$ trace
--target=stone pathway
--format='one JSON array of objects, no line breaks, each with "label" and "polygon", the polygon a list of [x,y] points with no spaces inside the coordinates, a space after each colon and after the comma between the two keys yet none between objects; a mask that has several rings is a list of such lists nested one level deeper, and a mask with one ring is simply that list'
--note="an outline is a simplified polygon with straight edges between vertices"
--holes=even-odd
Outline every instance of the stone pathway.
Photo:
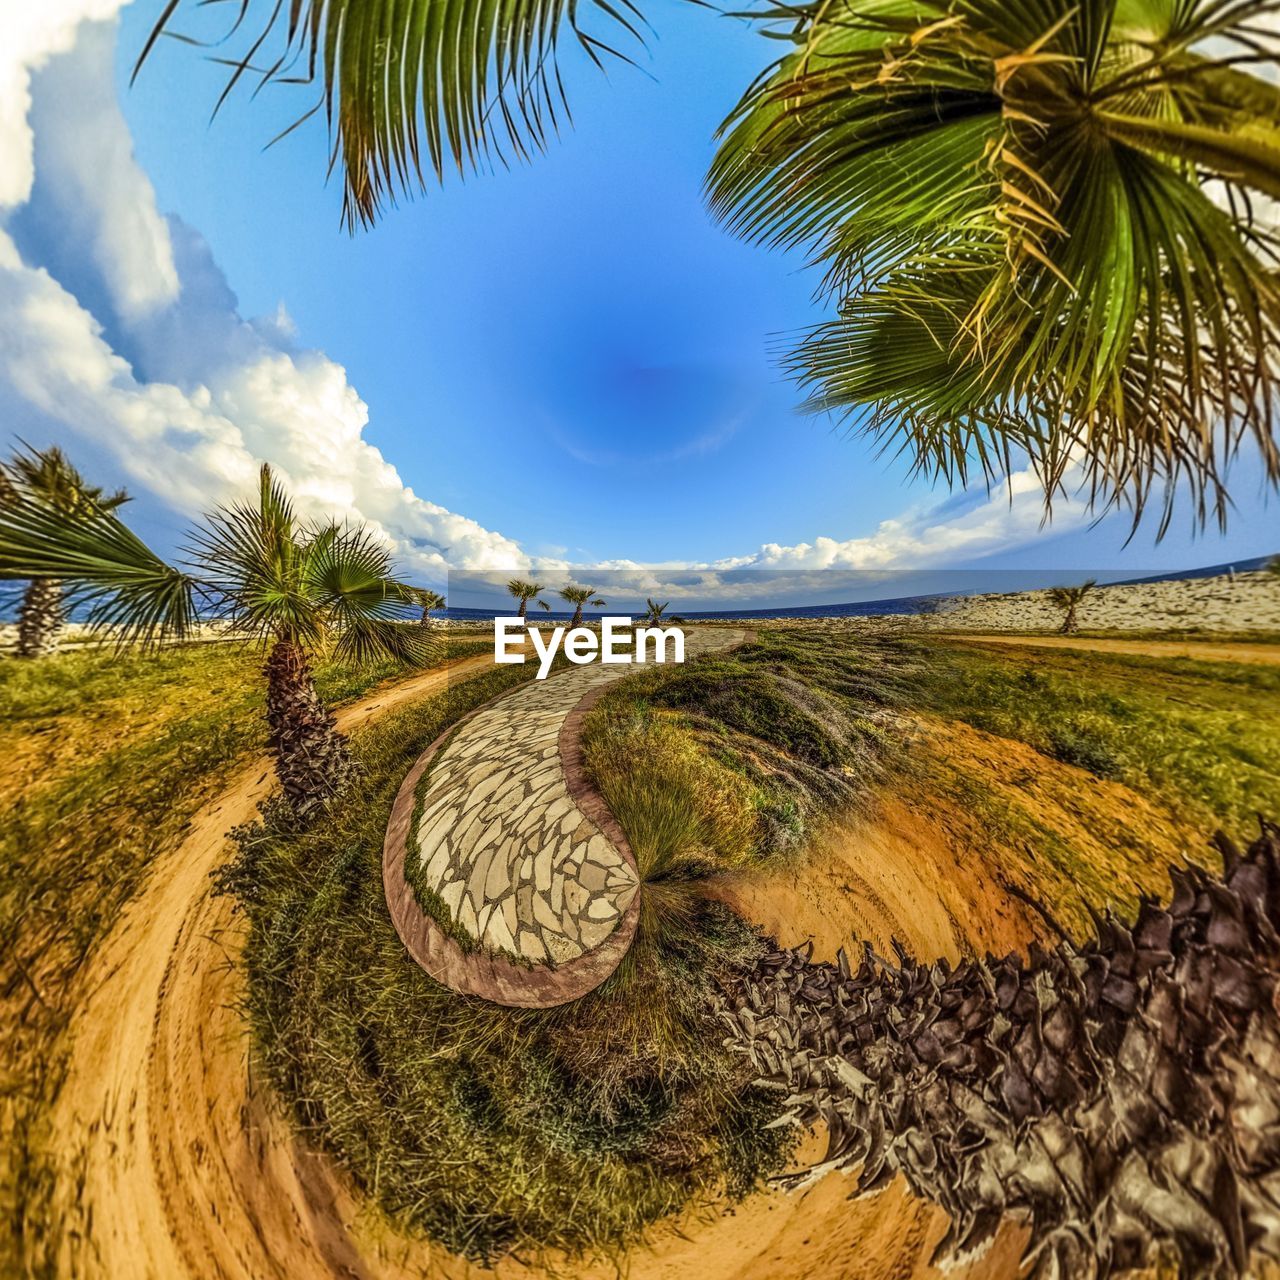
[{"label": "stone pathway", "polygon": [[[525,686],[479,710],[428,752],[402,790],[388,835],[385,877],[393,915],[407,946],[431,973],[461,990],[473,989],[478,977],[461,973],[459,966],[514,959],[509,968],[532,979],[531,969],[589,971],[593,987],[615,968],[631,939],[639,885],[634,859],[619,829],[583,775],[578,759],[575,710],[636,667],[594,665],[573,669]],[[441,938],[408,935],[442,931],[398,888],[405,871],[408,879],[438,895],[455,921],[487,955],[457,951],[441,975]],[[744,630],[721,628],[687,632],[686,657],[742,643]],[[626,937],[612,940],[607,967],[587,964],[626,921]],[[411,831],[404,811],[407,806],[420,811]],[[540,999],[520,1003],[557,1003]]]},{"label": "stone pathway", "polygon": [[571,960],[603,941],[613,929],[639,887],[636,870],[580,811],[569,794],[559,756],[559,729],[572,709],[592,687],[615,677],[619,668],[592,667],[526,686],[475,716],[433,763],[421,788],[426,802],[416,831],[421,872],[417,882],[436,892],[461,928],[485,948],[536,962]]}]

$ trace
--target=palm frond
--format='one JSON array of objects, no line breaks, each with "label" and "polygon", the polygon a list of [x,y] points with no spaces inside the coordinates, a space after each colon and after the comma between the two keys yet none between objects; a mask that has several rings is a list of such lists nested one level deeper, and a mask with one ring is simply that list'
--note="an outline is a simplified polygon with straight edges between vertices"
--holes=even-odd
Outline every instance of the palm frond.
[{"label": "palm frond", "polygon": [[385,618],[363,615],[350,619],[337,636],[333,651],[336,657],[359,664],[371,664],[386,660],[414,666],[426,666],[438,656],[440,649],[435,630]]},{"label": "palm frond", "polygon": [[11,469],[6,469],[5,499],[0,502],[0,579],[47,579],[63,583],[68,609],[85,609],[88,623],[95,628],[110,628],[118,641],[147,643],[187,637],[197,620],[193,579],[158,557],[109,510],[81,505],[72,513],[63,506],[46,500]]},{"label": "palm frond", "polygon": [[507,592],[517,599],[524,601],[535,599],[546,589],[544,585],[516,578],[507,581],[506,588]]},{"label": "palm frond", "polygon": [[[524,158],[545,148],[569,115],[557,61],[559,44],[567,35],[599,67],[607,57],[631,61],[619,43],[643,47],[643,17],[630,0],[393,0],[373,4],[365,0],[243,0],[234,26],[247,32],[242,52],[228,59],[232,70],[218,106],[241,84],[314,83],[331,129],[334,165],[345,177],[344,217],[349,227],[372,224],[395,197],[425,188],[429,175],[440,181],[449,167],[463,173]],[[168,0],[136,64],[135,77],[162,34],[170,34],[182,14],[202,0]]]},{"label": "palm frond", "polygon": [[[217,509],[205,517],[203,528],[194,536],[189,553],[198,566],[222,617],[235,632],[263,644],[285,637],[310,648],[322,645],[325,635],[323,620],[316,611],[309,579],[306,551],[289,496],[268,466],[262,466],[256,503],[237,503]],[[313,542],[336,536],[337,531],[314,536]]]},{"label": "palm frond", "polygon": [[[1198,522],[1227,519],[1226,466],[1246,442],[1258,449],[1267,481],[1280,484],[1274,417],[1280,385],[1280,291],[1276,238],[1251,217],[1249,194],[1280,192],[1280,91],[1245,69],[1276,47],[1257,21],[1280,10],[1278,0],[1219,0],[1194,5],[1153,0],[1043,0],[1022,6],[992,0],[816,0],[774,11],[793,47],[747,94],[730,118],[708,180],[712,207],[737,233],[772,244],[809,247],[839,316],[805,336],[786,361],[810,393],[809,408],[836,412],[952,483],[980,471],[988,480],[1030,461],[1051,503],[1077,464],[1090,502],[1129,506],[1137,523],[1153,497],[1163,494],[1162,536],[1179,492],[1189,493]],[[1204,189],[1209,177],[1227,192],[1221,204]],[[1211,44],[1245,53],[1206,54]]]}]

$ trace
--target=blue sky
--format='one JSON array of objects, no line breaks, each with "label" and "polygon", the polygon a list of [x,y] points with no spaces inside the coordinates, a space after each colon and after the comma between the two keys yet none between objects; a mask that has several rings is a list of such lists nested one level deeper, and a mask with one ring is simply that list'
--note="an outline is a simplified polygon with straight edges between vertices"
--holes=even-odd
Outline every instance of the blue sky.
[{"label": "blue sky", "polygon": [[[7,296],[11,319],[25,314],[21,353],[11,340],[7,396],[0,364],[0,409],[34,443],[56,438],[139,495],[134,518],[158,544],[173,544],[187,512],[226,495],[255,460],[276,463],[308,505],[350,509],[380,524],[419,573],[523,564],[717,564],[792,568],[988,564],[1020,568],[1159,569],[1241,559],[1280,548],[1275,520],[1246,461],[1233,477],[1240,509],[1228,535],[1192,538],[1185,519],[1160,547],[1146,528],[1127,546],[1123,518],[1091,528],[1078,507],[1042,533],[1034,493],[1024,484],[1011,511],[1004,495],[935,492],[828,421],[796,415],[797,394],[769,357],[776,339],[820,318],[804,262],[732,239],[711,222],[700,193],[718,122],[773,49],[742,24],[691,5],[664,3],[650,10],[657,32],[640,70],[617,64],[606,77],[570,55],[567,76],[577,125],[534,164],[449,184],[388,213],[377,229],[350,237],[339,226],[340,190],[323,180],[328,144],[319,118],[265,153],[262,144],[311,103],[305,88],[236,95],[213,124],[208,117],[226,72],[180,44],[162,43],[131,90],[127,74],[159,5],[137,0],[113,23],[75,27],[76,16],[112,18],[120,0],[48,0],[64,24],[38,16],[16,55],[31,77],[35,183],[0,210],[24,272]],[[70,359],[72,314],[98,334],[93,375]],[[54,293],[68,315],[44,327],[29,318],[50,316]],[[79,87],[99,67],[101,101]],[[93,411],[104,378],[111,396]]]}]

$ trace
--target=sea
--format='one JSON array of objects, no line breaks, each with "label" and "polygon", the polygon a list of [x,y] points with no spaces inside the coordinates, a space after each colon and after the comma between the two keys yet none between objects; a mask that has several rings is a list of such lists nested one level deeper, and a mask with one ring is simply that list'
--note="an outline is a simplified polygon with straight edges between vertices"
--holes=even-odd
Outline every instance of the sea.
[{"label": "sea", "polygon": [[[669,612],[687,621],[722,621],[781,618],[836,618],[914,614],[930,609],[937,601],[965,596],[996,592],[1001,589],[1001,571],[985,575],[986,585],[923,595],[897,596],[864,601],[724,610],[688,610],[673,604]],[[1092,576],[1107,586],[1173,581],[1225,575],[1229,572],[1244,573],[1262,569],[1276,557],[1264,556],[1232,563],[1118,579],[1103,571],[1093,574],[1074,571],[1053,575],[1036,574],[1033,582],[1026,570],[1007,574],[1008,589],[1022,591],[1052,585],[1058,580],[1075,582]],[[510,605],[495,609],[473,608],[454,608],[443,610],[433,616],[456,621],[489,621],[498,616],[512,616]],[[551,621],[559,623],[571,621],[572,613],[538,610],[529,612],[530,622]],[[624,610],[594,610],[584,616],[587,621],[599,616],[628,616]],[[977,576],[970,571],[957,571],[957,579]]]}]

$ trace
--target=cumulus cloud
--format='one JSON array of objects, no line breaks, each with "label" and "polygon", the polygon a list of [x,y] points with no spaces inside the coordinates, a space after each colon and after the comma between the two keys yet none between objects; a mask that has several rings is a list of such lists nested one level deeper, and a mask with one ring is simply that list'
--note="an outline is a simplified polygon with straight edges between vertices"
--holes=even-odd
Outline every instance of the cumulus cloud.
[{"label": "cumulus cloud", "polygon": [[93,264],[118,315],[132,323],[176,300],[180,288],[168,226],[156,207],[154,188],[134,158],[131,140],[119,109],[113,76],[114,22],[83,23],[72,50],[51,60],[39,76],[40,92],[29,119],[36,135],[41,194],[57,215],[56,234],[63,244],[73,243]]},{"label": "cumulus cloud", "polygon": [[306,514],[360,517],[380,532],[413,571],[439,581],[450,567],[522,567],[529,561],[516,542],[417,495],[364,436],[370,413],[341,366],[320,352],[297,350],[288,313],[247,323],[199,235],[156,210],[154,189],[138,167],[110,77],[115,24],[76,20],[111,17],[119,0],[59,0],[52,8],[20,22],[17,45],[0,52],[0,119],[0,190],[10,206],[30,204],[40,215],[0,231],[0,381],[19,423],[23,407],[111,452],[130,479],[185,514],[242,496],[263,460],[277,468]]},{"label": "cumulus cloud", "polygon": [[[563,555],[530,556],[514,540],[418,495],[365,436],[370,413],[340,364],[321,352],[299,349],[288,313],[247,321],[200,235],[176,219],[160,216],[152,186],[136,162],[111,78],[116,14],[124,0],[44,0],[5,17],[7,42],[0,50],[0,409],[9,427],[64,439],[69,435],[113,456],[133,487],[150,492],[184,515],[244,496],[262,460],[277,468],[306,514],[360,518],[379,530],[413,574],[438,583],[449,569],[574,571]],[[1033,538],[1042,514],[1038,490],[1031,476],[1014,476],[1012,494],[906,513],[864,537],[761,547],[752,554],[711,562],[646,566],[620,560],[595,568],[638,571],[637,590],[676,595],[715,590],[745,601],[768,576],[743,571],[881,570],[975,558]],[[714,444],[737,423],[707,437]]]},{"label": "cumulus cloud", "polygon": [[34,138],[28,118],[31,102],[31,76],[55,55],[71,49],[81,22],[112,18],[127,0],[42,0],[37,4],[8,5],[5,14],[4,46],[0,50],[0,208],[21,204],[29,197],[34,176]]}]

